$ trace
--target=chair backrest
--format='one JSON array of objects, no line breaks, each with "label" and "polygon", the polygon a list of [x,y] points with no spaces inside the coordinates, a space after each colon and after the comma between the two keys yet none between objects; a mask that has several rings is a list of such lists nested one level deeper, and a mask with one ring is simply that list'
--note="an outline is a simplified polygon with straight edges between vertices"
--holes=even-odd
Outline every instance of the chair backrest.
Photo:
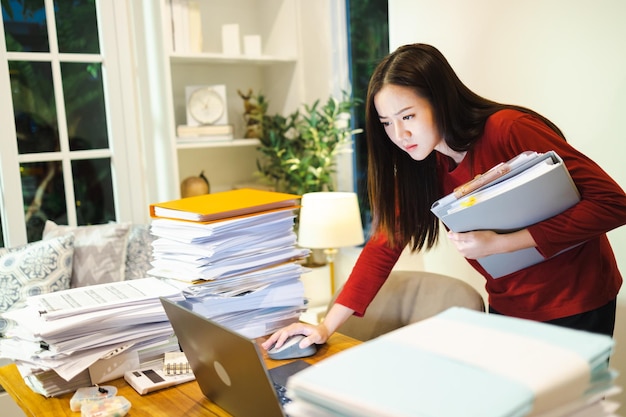
[{"label": "chair backrest", "polygon": [[[445,275],[421,271],[392,271],[387,280],[369,306],[363,317],[352,316],[336,331],[362,341],[371,339],[393,330],[435,315],[453,306],[464,307],[480,311],[485,311],[484,300],[477,290],[467,283],[458,279]],[[335,295],[329,304],[329,308],[334,303]]]}]

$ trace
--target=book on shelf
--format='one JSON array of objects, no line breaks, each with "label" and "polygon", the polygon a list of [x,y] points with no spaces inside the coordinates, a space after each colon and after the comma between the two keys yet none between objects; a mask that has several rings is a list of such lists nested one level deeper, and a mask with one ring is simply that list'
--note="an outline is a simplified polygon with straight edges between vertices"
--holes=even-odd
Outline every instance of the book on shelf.
[{"label": "book on shelf", "polygon": [[177,125],[177,134],[178,138],[201,137],[210,137],[215,136],[226,137],[230,136],[230,139],[232,139],[233,131],[233,125],[227,124],[220,125],[201,125],[197,126],[183,125]]},{"label": "book on shelf", "polygon": [[252,189],[238,189],[184,198],[158,203],[150,204],[150,215],[154,218],[166,218],[189,221],[208,222],[261,213],[265,211],[276,210],[297,209],[299,205],[299,195]]},{"label": "book on shelf", "polygon": [[171,0],[172,35],[173,51],[179,53],[198,53],[202,52],[203,46],[202,31],[201,12],[198,0]]}]

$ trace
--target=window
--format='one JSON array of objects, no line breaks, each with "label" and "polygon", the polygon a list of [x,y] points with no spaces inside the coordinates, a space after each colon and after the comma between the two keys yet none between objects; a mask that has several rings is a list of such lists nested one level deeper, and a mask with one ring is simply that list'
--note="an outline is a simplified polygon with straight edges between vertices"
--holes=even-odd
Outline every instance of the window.
[{"label": "window", "polygon": [[[347,0],[350,55],[351,81],[354,97],[360,100],[364,104],[357,108],[357,112],[354,116],[355,127],[364,129],[365,121],[365,101],[369,79],[375,67],[381,59],[389,53],[388,0]],[[363,224],[368,235],[371,220],[371,215],[367,191],[367,148],[364,134],[360,134],[355,139],[355,170],[356,186],[362,217]]]},{"label": "window", "polygon": [[114,178],[132,178],[127,169],[123,136],[123,119],[113,109],[124,108],[118,75],[124,65],[130,65],[130,57],[121,56],[117,47],[119,32],[124,33],[123,27],[116,26],[116,18],[126,13],[125,2],[121,0],[99,2],[95,0],[2,0],[2,31],[0,37],[0,103],[3,109],[13,109],[0,117],[1,144],[0,170],[3,197],[0,203],[3,236],[2,245],[12,246],[41,239],[45,221],[49,219],[59,224],[82,225],[119,221],[127,215],[119,201],[134,186],[127,181],[116,182]]}]

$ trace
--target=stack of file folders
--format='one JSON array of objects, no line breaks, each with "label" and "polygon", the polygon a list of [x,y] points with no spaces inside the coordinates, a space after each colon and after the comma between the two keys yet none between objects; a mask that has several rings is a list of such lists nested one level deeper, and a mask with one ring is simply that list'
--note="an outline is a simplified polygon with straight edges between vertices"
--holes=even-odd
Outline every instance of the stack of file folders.
[{"label": "stack of file folders", "polygon": [[162,361],[165,352],[181,351],[160,301],[160,296],[175,300],[183,300],[181,290],[164,279],[147,278],[82,287],[29,297],[25,308],[8,311],[2,315],[18,323],[6,337],[0,340],[0,356],[14,361],[27,385],[34,391],[48,397],[70,392],[82,387],[104,382],[121,377],[125,371],[153,365]]},{"label": "stack of file folders", "polygon": [[298,207],[300,196],[263,190],[241,189],[187,198],[151,205],[151,233],[157,237],[153,244],[153,268],[148,271],[149,275],[178,281],[186,285],[182,292],[185,298],[183,304],[192,310],[250,338],[263,336],[297,320],[305,309],[304,286],[299,277],[307,270],[298,262],[309,254],[308,250],[297,247],[294,229],[295,211]]},{"label": "stack of file folders", "polygon": [[546,324],[458,308],[453,308],[433,317],[397,330],[337,354],[292,376],[287,383],[288,395],[294,400],[287,408],[288,414],[295,417],[310,416],[405,416],[470,417],[613,417],[619,405],[609,398],[620,391],[614,384],[615,373],[609,369],[609,358],[615,343],[610,337]]},{"label": "stack of file folders", "polygon": [[[465,184],[456,188],[453,192],[432,204],[431,211],[453,232],[464,232],[478,230],[492,230],[502,234],[519,230],[556,215],[575,205],[580,199],[579,193],[562,159],[553,151],[542,153],[527,151],[508,161],[499,164]],[[513,252],[492,255],[476,260],[493,278],[498,278],[539,263],[546,259],[534,248],[528,248]]]}]

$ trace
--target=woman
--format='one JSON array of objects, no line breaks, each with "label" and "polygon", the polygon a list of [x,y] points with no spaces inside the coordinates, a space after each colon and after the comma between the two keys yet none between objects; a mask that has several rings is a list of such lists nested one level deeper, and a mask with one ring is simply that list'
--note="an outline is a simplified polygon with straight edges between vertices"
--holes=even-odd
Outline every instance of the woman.
[{"label": "woman", "polygon": [[[278,331],[265,342],[264,347],[279,346],[290,336],[301,333],[307,336],[299,345],[322,344],[351,314],[362,315],[388,275],[406,245],[416,251],[433,247],[437,241],[439,222],[430,211],[432,203],[500,162],[507,161],[525,151],[547,152],[553,150],[562,158],[581,195],[581,201],[561,214],[513,233],[499,234],[492,231],[448,233],[448,238],[475,269],[485,277],[491,312],[611,335],[614,329],[616,298],[623,281],[605,233],[626,223],[626,196],[621,188],[596,164],[567,143],[561,131],[551,121],[529,109],[490,101],[472,92],[459,79],[443,55],[434,47],[423,44],[402,46],[379,63],[370,80],[366,112],[366,126],[369,155],[369,193],[373,211],[373,230],[377,231],[364,248],[347,282],[323,322],[316,326],[296,323]],[[497,279],[490,276],[475,260],[481,257],[535,247],[547,260]],[[558,252],[576,246],[557,256]]]}]

